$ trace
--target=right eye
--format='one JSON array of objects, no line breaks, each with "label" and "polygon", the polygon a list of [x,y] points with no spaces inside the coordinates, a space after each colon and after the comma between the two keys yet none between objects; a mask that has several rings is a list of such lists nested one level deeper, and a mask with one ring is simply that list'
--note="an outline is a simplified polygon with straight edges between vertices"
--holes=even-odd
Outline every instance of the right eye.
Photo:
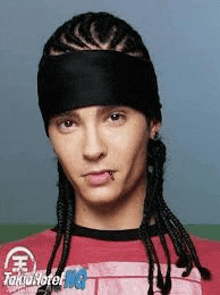
[{"label": "right eye", "polygon": [[58,128],[61,132],[66,133],[71,133],[73,130],[75,126],[76,128],[76,124],[73,120],[69,119],[64,119],[66,120],[58,121],[57,124]]}]

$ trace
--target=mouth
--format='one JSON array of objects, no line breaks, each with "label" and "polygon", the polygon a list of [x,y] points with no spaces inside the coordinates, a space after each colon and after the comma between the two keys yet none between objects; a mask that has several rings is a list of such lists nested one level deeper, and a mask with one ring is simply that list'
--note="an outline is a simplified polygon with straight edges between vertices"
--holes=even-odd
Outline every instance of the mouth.
[{"label": "mouth", "polygon": [[93,186],[97,186],[106,184],[107,183],[111,180],[114,180],[114,176],[113,175],[116,170],[102,170],[98,171],[91,171],[83,175],[88,183],[89,184]]},{"label": "mouth", "polygon": [[115,171],[116,173],[116,170],[112,170],[108,169],[110,170],[101,170],[97,171],[93,170],[89,172],[82,175],[82,176],[95,175],[100,175],[104,173],[109,173],[110,175],[114,173]]}]

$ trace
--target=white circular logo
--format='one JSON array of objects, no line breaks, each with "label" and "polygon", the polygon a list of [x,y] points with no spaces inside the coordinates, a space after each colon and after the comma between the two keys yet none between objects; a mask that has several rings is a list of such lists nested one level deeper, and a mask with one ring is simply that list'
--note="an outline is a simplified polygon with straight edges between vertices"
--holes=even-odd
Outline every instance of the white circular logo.
[{"label": "white circular logo", "polygon": [[[21,246],[20,246],[12,248],[8,253],[5,262],[4,269],[7,269],[10,261],[12,258],[13,264],[12,272],[23,273],[27,272],[31,272],[31,271],[35,273],[36,271],[36,266],[37,268],[36,261],[34,255],[30,250],[25,247]],[[33,268],[32,270],[28,269],[27,263],[29,257],[32,260],[33,264]],[[20,254],[18,254],[16,255],[17,252],[20,252]],[[24,253],[21,254],[21,252],[22,252]]]}]

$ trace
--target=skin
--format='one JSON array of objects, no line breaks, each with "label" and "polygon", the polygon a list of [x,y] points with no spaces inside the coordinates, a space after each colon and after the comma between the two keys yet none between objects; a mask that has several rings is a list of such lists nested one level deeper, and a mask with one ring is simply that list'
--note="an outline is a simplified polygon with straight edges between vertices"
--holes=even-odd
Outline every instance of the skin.
[{"label": "skin", "polygon": [[[128,107],[120,106],[109,107],[99,106],[91,106],[73,110],[57,116],[51,119],[48,130],[51,143],[68,179],[72,183],[76,197],[75,223],[81,226],[99,229],[122,229],[137,228],[141,224],[143,207],[146,191],[146,165],[147,145],[149,138],[153,138],[156,132],[160,130],[160,123],[155,120],[148,124],[144,115],[140,112]],[[100,183],[93,183],[93,172],[104,172],[107,179]],[[110,169],[113,175],[109,174]]]}]

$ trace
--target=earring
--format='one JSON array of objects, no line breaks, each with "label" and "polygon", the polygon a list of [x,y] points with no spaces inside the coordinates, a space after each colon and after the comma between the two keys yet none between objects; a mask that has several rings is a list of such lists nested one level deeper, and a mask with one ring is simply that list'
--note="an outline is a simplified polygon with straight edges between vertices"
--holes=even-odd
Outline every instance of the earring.
[{"label": "earring", "polygon": [[151,173],[153,172],[153,166],[148,166],[148,170],[150,174]]},{"label": "earring", "polygon": [[155,140],[159,137],[159,133],[157,132],[155,132],[154,136],[154,140]]}]

